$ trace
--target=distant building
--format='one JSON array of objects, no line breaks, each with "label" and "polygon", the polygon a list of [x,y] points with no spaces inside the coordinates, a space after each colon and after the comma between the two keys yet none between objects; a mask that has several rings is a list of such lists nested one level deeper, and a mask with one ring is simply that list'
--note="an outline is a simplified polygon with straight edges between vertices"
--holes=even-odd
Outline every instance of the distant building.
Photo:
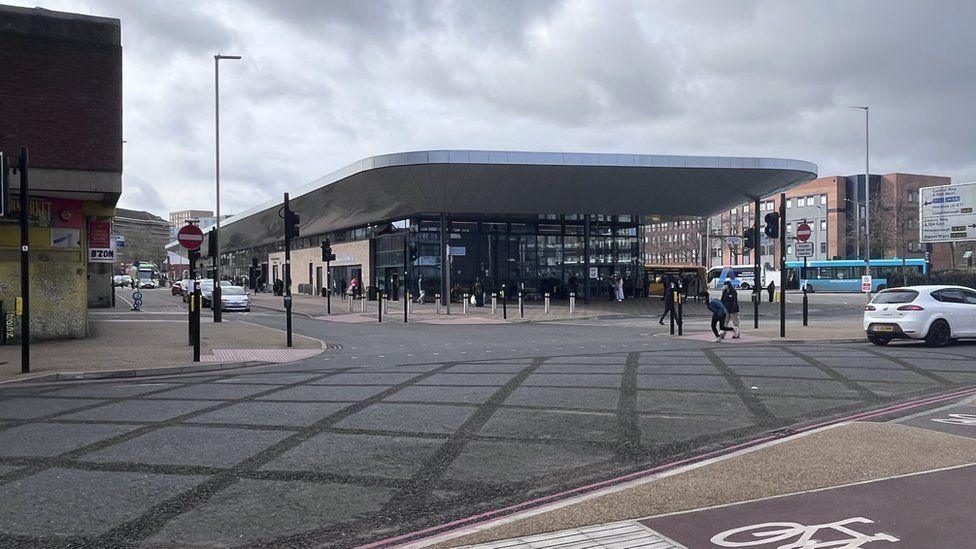
[{"label": "distant building", "polygon": [[184,226],[189,219],[195,219],[214,218],[214,212],[210,210],[182,210],[169,213],[169,223],[178,228]]},{"label": "distant building", "polygon": [[[87,336],[89,307],[111,307],[112,286],[111,223],[122,188],[122,57],[120,20],[116,19],[0,5],[0,151],[15,162],[23,145],[29,148],[30,277],[31,337],[41,339]],[[14,311],[16,298],[20,296],[18,175],[10,174],[14,206],[12,215],[0,217],[0,297],[7,312]],[[17,323],[5,318],[0,324],[9,328]],[[8,342],[17,336],[8,329]]]},{"label": "distant building", "polygon": [[[787,261],[797,260],[794,234],[798,225],[806,222],[812,231],[808,241],[813,244],[814,253],[810,260],[863,258],[867,240],[865,236],[864,175],[822,177],[797,186],[786,192],[786,209]],[[870,233],[872,258],[921,258],[929,251],[933,269],[949,268],[952,264],[950,247],[946,244],[938,244],[927,247],[919,243],[919,188],[949,184],[950,178],[941,176],[891,173],[870,176]],[[752,264],[755,252],[742,249],[742,233],[755,225],[754,203],[745,203],[716,214],[696,224],[692,221],[672,221],[649,225],[645,229],[645,257],[659,263],[685,263],[684,258],[695,257],[693,243],[699,243],[708,266],[739,264]],[[760,263],[775,267],[780,259],[774,243],[761,234]],[[779,195],[764,197],[760,202],[760,227],[766,214],[779,209]]]},{"label": "distant building", "polygon": [[120,239],[121,246],[117,246],[116,260],[116,273],[125,274],[134,261],[154,263],[162,271],[164,262],[167,258],[166,245],[170,240],[169,235],[170,223],[163,219],[149,212],[117,208],[114,224],[114,232]]}]

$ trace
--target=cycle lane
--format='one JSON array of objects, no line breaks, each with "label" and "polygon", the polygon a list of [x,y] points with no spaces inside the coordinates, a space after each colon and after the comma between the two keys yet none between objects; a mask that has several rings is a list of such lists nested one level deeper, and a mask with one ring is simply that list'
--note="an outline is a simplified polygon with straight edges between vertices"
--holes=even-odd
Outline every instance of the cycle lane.
[{"label": "cycle lane", "polygon": [[[914,473],[841,486],[653,517],[637,521],[658,534],[674,541],[678,547],[701,548],[751,547],[775,549],[790,549],[903,547],[934,549],[956,549],[976,546],[976,523],[970,519],[976,508],[976,493],[972,489],[976,480],[976,465],[964,465],[946,469]],[[904,425],[968,438],[976,439],[976,406],[966,403],[923,413],[894,421]]]}]

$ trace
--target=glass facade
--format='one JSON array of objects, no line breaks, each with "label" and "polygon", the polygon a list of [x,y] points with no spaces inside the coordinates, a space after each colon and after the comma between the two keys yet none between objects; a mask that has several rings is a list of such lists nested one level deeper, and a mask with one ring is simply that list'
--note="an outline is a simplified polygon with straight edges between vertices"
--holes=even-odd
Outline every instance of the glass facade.
[{"label": "glass facade", "polygon": [[[635,295],[641,283],[639,224],[633,216],[590,216],[588,246],[585,216],[540,215],[499,218],[471,218],[451,217],[446,220],[443,237],[450,248],[450,285],[453,294],[471,293],[478,284],[487,292],[504,292],[513,298],[520,287],[530,298],[539,298],[548,292],[557,298],[566,298],[570,292],[585,297],[589,277],[589,295],[594,298],[609,297],[612,276],[617,275],[624,279],[625,293]],[[420,284],[429,298],[441,291],[441,222],[439,217],[410,219],[409,241],[417,256],[409,263],[410,288],[416,296]]]}]

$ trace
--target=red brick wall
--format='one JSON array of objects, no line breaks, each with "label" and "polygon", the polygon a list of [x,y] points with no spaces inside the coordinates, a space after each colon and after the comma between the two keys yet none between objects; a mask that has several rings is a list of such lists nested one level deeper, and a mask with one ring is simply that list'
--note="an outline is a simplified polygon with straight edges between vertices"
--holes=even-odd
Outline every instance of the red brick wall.
[{"label": "red brick wall", "polygon": [[53,16],[41,10],[18,10],[0,9],[0,149],[14,157],[24,144],[29,148],[32,167],[117,172],[122,172],[122,58],[118,21],[96,18]]}]

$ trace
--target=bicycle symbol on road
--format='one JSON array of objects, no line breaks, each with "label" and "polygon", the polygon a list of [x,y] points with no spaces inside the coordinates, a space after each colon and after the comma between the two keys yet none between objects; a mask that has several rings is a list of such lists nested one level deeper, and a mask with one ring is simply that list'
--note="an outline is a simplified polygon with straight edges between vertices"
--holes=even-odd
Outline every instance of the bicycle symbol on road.
[{"label": "bicycle symbol on road", "polygon": [[976,426],[976,415],[970,414],[959,413],[957,414],[949,414],[949,418],[937,418],[931,420],[940,423],[969,426]]},{"label": "bicycle symbol on road", "polygon": [[[717,546],[730,548],[762,546],[790,540],[794,540],[789,543],[776,546],[775,549],[858,549],[871,542],[877,541],[898,542],[899,538],[884,533],[864,534],[846,526],[854,523],[873,524],[873,521],[862,517],[854,517],[832,523],[806,526],[792,522],[774,522],[752,525],[724,531],[712,537],[710,541]],[[833,531],[830,538],[838,538],[838,533],[849,537],[845,539],[834,539],[826,540],[813,538],[820,530]]]}]

